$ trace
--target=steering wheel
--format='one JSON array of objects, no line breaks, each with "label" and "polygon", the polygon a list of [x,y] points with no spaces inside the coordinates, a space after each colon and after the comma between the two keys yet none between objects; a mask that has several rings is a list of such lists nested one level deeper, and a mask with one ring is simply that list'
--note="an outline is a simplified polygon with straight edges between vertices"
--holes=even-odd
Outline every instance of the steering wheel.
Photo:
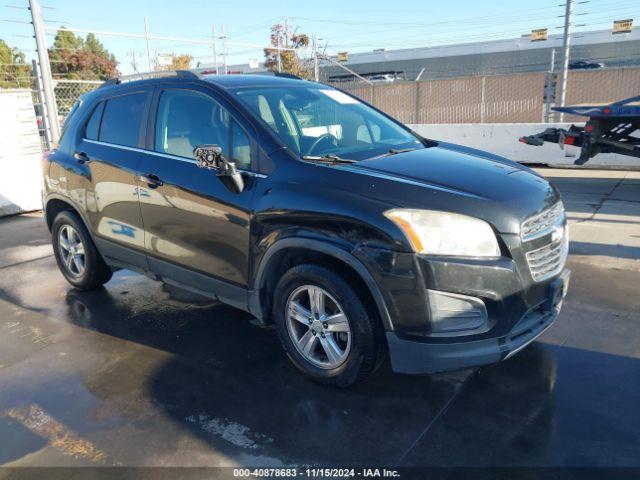
[{"label": "steering wheel", "polygon": [[336,147],[338,146],[338,140],[333,134],[329,133],[324,133],[316,138],[310,146],[308,150],[308,155],[314,155],[317,148],[324,142],[330,142],[330,145]]}]

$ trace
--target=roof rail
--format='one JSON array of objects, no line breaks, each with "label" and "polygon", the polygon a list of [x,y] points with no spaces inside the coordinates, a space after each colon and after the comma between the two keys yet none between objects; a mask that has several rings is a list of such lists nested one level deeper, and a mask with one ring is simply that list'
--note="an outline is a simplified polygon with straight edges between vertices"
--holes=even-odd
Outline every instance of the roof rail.
[{"label": "roof rail", "polygon": [[165,71],[149,72],[117,77],[107,80],[99,88],[135,81],[158,78],[173,77],[177,77],[195,80],[203,78],[202,76],[195,72],[188,70],[177,70],[173,71]]},{"label": "roof rail", "polygon": [[295,79],[300,80],[305,80],[301,77],[290,73],[283,72],[279,72],[267,70],[266,71],[252,72],[243,72],[243,74],[250,75],[256,75],[275,76],[285,78]]}]

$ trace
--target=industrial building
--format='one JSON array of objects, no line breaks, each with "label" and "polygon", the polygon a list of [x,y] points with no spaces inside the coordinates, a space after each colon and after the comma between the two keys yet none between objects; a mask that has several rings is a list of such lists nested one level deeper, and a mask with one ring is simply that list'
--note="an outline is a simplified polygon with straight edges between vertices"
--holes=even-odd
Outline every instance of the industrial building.
[{"label": "industrial building", "polygon": [[[549,71],[551,67],[552,55],[555,50],[555,68],[559,69],[562,59],[563,34],[554,34],[542,41],[532,41],[530,35],[509,39],[393,50],[377,49],[370,52],[354,53],[347,52],[347,61],[340,62],[346,67],[364,77],[389,74],[398,79],[407,80],[424,80],[476,75],[492,75]],[[628,33],[613,34],[611,30],[605,30],[575,33],[572,37],[571,62],[584,61],[601,63],[606,67],[625,67],[640,66],[640,31],[636,30]],[[323,61],[321,65],[322,80],[332,82],[353,80],[353,75],[331,62]],[[264,66],[261,62],[256,69],[247,64],[229,66],[230,73],[243,73],[264,71]],[[201,65],[200,70],[210,69],[211,65]]]}]

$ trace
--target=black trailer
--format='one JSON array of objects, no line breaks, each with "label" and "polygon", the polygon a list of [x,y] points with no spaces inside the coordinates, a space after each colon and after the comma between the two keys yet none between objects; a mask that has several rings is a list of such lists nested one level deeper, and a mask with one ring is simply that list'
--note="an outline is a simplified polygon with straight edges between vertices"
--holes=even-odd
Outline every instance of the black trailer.
[{"label": "black trailer", "polygon": [[549,128],[538,134],[521,137],[519,141],[528,145],[541,146],[545,142],[558,143],[562,149],[566,145],[572,145],[581,148],[581,153],[574,163],[578,165],[584,164],[591,158],[600,153],[614,153],[636,157],[640,157],[640,95],[607,105],[558,107],[553,110],[574,115],[590,117],[584,127],[572,125],[568,129],[556,128]]}]

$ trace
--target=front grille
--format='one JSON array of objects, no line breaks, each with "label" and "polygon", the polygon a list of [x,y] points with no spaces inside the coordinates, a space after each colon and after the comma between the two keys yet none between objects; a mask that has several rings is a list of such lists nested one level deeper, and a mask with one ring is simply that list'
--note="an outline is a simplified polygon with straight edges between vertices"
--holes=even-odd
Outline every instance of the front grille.
[{"label": "front grille", "polygon": [[568,253],[568,230],[565,224],[566,220],[564,207],[561,200],[550,208],[523,221],[521,225],[521,236],[525,252],[527,248],[526,243],[549,234],[551,240],[545,245],[530,251],[526,252],[527,263],[534,281],[541,282],[561,272],[564,266]]},{"label": "front grille", "polygon": [[526,258],[533,280],[537,282],[543,281],[561,272],[564,267],[568,252],[568,236],[564,228],[562,238],[561,238],[535,250],[530,251],[526,253]]},{"label": "front grille", "polygon": [[524,242],[538,238],[547,234],[554,230],[555,227],[564,223],[565,219],[565,212],[562,202],[555,203],[555,205],[539,214],[533,216],[524,221],[521,226],[521,237]]}]

